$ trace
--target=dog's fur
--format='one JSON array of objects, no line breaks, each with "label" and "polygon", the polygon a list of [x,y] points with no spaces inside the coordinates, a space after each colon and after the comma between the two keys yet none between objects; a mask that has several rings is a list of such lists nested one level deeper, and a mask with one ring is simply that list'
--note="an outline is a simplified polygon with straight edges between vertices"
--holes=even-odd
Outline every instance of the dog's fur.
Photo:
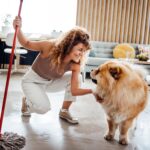
[{"label": "dog's fur", "polygon": [[100,66],[96,69],[92,71],[91,72],[91,78],[97,82],[96,90],[95,93],[97,101],[100,102],[105,111],[107,115],[108,128],[109,128],[104,138],[107,140],[112,140],[114,137],[117,127],[119,127],[120,134],[119,139],[119,143],[124,145],[128,144],[128,136],[127,138],[128,131],[132,124],[134,119],[136,118],[141,111],[145,108],[148,98],[148,86],[144,79],[142,75],[142,70],[140,69],[136,69],[132,67],[128,64],[119,62],[112,61],[108,61]]}]

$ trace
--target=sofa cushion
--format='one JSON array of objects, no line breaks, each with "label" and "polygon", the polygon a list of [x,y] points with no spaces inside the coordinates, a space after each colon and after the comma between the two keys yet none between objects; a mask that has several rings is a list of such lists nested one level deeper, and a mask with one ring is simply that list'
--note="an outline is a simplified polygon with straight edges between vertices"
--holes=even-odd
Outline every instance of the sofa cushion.
[{"label": "sofa cushion", "polygon": [[112,49],[117,45],[117,43],[109,42],[105,42],[95,41],[91,41],[91,46],[92,48],[89,55],[91,57],[107,58],[113,58],[113,53]]},{"label": "sofa cushion", "polygon": [[96,57],[95,51],[93,50],[91,50],[89,54],[89,57]]},{"label": "sofa cushion", "polygon": [[99,65],[106,62],[106,61],[111,60],[116,60],[113,58],[101,58],[93,57],[89,57],[86,63],[86,65],[98,66]]},{"label": "sofa cushion", "polygon": [[89,56],[103,58],[113,58],[113,53],[112,49],[108,48],[93,48],[91,51],[90,55]]}]

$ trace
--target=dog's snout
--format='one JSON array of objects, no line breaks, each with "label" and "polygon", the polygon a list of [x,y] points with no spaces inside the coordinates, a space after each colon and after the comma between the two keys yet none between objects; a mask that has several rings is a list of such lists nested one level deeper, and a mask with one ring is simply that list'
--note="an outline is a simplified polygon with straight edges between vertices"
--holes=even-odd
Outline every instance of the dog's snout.
[{"label": "dog's snout", "polygon": [[97,80],[96,79],[92,79],[92,82],[96,84],[97,84]]}]

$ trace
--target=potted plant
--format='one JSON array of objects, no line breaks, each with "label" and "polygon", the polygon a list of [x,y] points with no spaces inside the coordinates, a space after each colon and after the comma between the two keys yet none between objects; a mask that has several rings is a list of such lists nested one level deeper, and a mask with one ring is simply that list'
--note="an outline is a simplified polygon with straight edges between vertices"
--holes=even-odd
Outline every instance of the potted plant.
[{"label": "potted plant", "polygon": [[6,14],[3,19],[2,32],[5,36],[6,35],[10,32],[11,28],[11,14]]},{"label": "potted plant", "polygon": [[142,47],[144,46],[138,48],[139,50],[139,54],[135,57],[138,59],[140,60],[138,61],[148,61],[149,59],[149,55],[150,51],[149,53],[149,47]]}]

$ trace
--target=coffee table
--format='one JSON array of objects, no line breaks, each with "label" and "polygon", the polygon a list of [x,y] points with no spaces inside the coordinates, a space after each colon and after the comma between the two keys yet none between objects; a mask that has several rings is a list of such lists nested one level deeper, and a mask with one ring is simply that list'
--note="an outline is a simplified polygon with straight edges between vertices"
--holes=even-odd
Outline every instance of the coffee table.
[{"label": "coffee table", "polygon": [[146,69],[148,71],[148,75],[146,75],[145,79],[149,86],[150,88],[150,60],[146,61],[140,61],[137,59],[127,59],[129,60],[125,59],[119,59],[122,61],[126,61],[130,63],[139,65]]},{"label": "coffee table", "polygon": [[[143,61],[135,60],[134,63],[139,65],[143,65],[144,69],[145,67],[150,73],[149,69],[150,71],[150,60],[147,61]],[[150,75],[147,75],[146,78],[146,80],[150,88]]]},{"label": "coffee table", "polygon": [[136,64],[149,65],[150,65],[150,60],[146,61],[139,61],[138,59],[134,59],[133,63],[134,62]]}]

